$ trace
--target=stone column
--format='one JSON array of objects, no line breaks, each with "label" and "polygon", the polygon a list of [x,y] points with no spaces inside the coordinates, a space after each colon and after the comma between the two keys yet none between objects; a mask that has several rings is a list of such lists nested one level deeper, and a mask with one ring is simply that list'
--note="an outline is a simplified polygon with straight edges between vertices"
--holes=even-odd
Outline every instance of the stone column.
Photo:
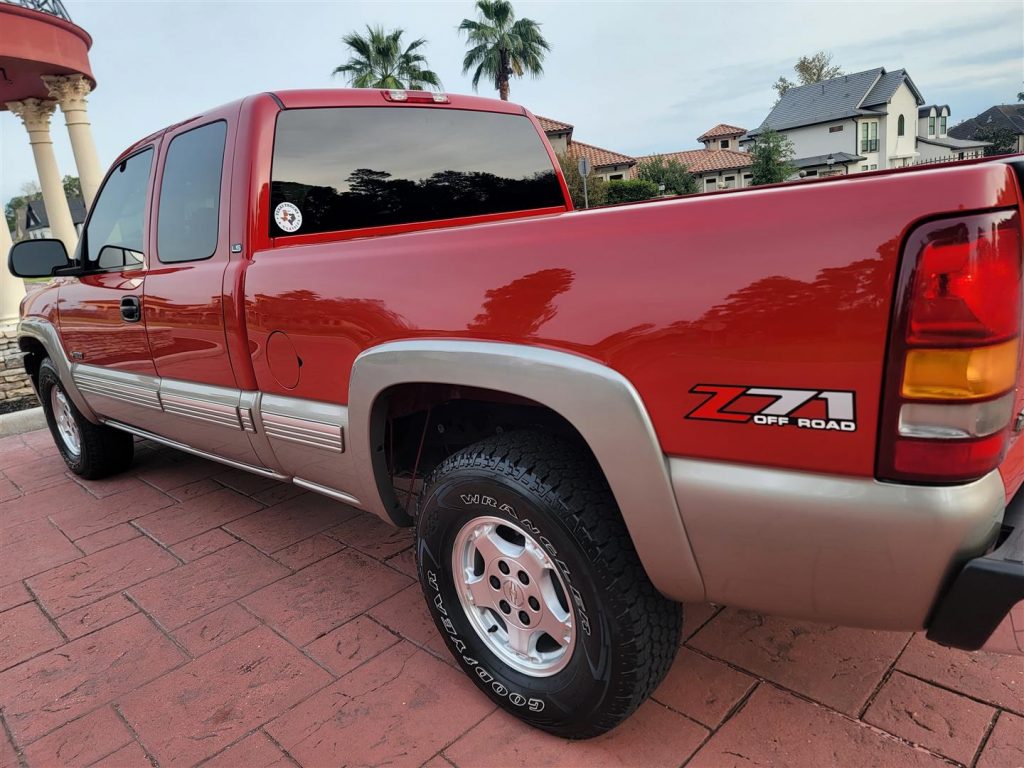
[{"label": "stone column", "polygon": [[49,91],[49,95],[57,101],[65,118],[86,206],[90,208],[103,178],[103,170],[99,163],[86,108],[86,98],[91,90],[90,82],[81,74],[66,76],[41,76]]},{"label": "stone column", "polygon": [[0,224],[0,327],[7,320],[17,317],[20,302],[25,293],[23,280],[12,276],[7,268],[9,251],[12,245],[12,237],[4,219]]},{"label": "stone column", "polygon": [[77,243],[77,235],[62,184],[62,178],[55,158],[50,131],[50,119],[56,109],[56,102],[31,98],[20,101],[7,103],[8,109],[21,118],[28,132],[51,231],[54,237],[63,241],[69,255],[73,254]]}]

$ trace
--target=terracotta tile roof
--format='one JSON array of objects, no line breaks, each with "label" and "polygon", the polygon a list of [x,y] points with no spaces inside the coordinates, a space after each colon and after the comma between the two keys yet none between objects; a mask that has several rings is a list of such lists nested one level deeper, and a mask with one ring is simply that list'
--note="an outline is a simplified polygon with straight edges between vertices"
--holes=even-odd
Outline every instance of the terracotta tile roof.
[{"label": "terracotta tile roof", "polygon": [[571,132],[574,127],[573,125],[541,116],[535,115],[545,133],[552,133]]},{"label": "terracotta tile roof", "polygon": [[573,140],[569,145],[568,152],[571,157],[577,158],[582,155],[589,158],[594,167],[599,167],[613,165],[632,165],[638,162],[636,158],[587,144]]},{"label": "terracotta tile roof", "polygon": [[703,141],[709,139],[728,136],[741,135],[745,133],[747,129],[727,124],[719,124],[710,129],[698,138],[698,141]]},{"label": "terracotta tile roof", "polygon": [[686,166],[691,173],[708,173],[723,170],[743,168],[753,165],[753,159],[749,153],[736,150],[710,149],[698,149],[655,155],[651,155],[637,158],[637,163],[654,158],[660,157],[664,162],[669,159],[674,159]]}]

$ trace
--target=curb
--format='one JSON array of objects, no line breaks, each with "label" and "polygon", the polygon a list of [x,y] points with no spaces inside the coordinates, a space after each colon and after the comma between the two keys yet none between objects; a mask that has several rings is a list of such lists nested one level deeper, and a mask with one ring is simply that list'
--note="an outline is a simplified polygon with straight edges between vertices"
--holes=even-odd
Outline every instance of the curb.
[{"label": "curb", "polygon": [[0,415],[0,437],[4,437],[16,435],[46,427],[46,421],[42,407],[37,407]]}]

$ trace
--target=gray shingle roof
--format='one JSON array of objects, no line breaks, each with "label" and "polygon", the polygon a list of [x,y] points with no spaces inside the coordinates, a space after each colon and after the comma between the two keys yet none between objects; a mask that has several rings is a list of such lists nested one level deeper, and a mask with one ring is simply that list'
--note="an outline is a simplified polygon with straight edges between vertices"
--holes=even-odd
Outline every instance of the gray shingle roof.
[{"label": "gray shingle roof", "polygon": [[969,119],[949,129],[949,135],[961,139],[972,139],[976,137],[978,130],[985,128],[1006,128],[1017,134],[1024,134],[1024,104],[995,105],[974,118]]},{"label": "gray shingle roof", "polygon": [[906,82],[916,99],[919,106],[923,104],[924,100],[912,80],[903,68],[892,72],[883,71],[883,75],[865,97],[861,105],[865,109],[887,104],[902,83]]},{"label": "gray shingle roof", "polygon": [[903,69],[888,72],[882,67],[845,75],[818,83],[790,88],[782,97],[758,128],[746,134],[753,138],[768,128],[782,130],[863,115],[878,114],[880,110],[868,108],[884,106],[903,82],[908,84],[920,104],[924,102],[907,73]]},{"label": "gray shingle roof", "polygon": [[917,137],[919,142],[951,149],[965,149],[991,146],[991,142],[976,140],[960,139],[953,137]]},{"label": "gray shingle roof", "polygon": [[[44,201],[40,198],[26,202],[26,230],[30,231],[49,226],[49,220]],[[77,225],[84,222],[86,215],[84,200],[80,197],[67,198],[73,223]]]},{"label": "gray shingle roof", "polygon": [[950,113],[950,109],[949,105],[926,105],[919,108],[919,118],[929,117],[932,109],[935,109],[937,115],[941,115],[942,110],[944,110],[948,113]]}]

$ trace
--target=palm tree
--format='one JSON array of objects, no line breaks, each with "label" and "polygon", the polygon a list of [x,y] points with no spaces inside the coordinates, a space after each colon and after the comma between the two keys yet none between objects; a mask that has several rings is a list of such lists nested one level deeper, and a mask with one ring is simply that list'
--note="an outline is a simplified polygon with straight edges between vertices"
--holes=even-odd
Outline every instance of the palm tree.
[{"label": "palm tree", "polygon": [[477,0],[476,5],[480,17],[478,21],[464,19],[458,29],[467,33],[467,41],[471,46],[464,56],[463,75],[476,66],[472,82],[475,91],[482,77],[492,78],[502,100],[508,100],[510,79],[513,75],[522,77],[526,72],[535,77],[543,73],[542,64],[545,52],[550,50],[550,46],[540,33],[540,24],[530,19],[515,20],[515,12],[509,0]]},{"label": "palm tree", "polygon": [[352,87],[365,88],[424,90],[425,85],[440,88],[440,81],[436,73],[426,68],[426,58],[416,50],[426,43],[425,39],[416,39],[402,51],[401,38],[404,32],[401,28],[386,33],[382,27],[368,27],[366,37],[354,32],[344,37],[343,41],[353,54],[347,63],[337,67],[331,75],[344,74]]}]

